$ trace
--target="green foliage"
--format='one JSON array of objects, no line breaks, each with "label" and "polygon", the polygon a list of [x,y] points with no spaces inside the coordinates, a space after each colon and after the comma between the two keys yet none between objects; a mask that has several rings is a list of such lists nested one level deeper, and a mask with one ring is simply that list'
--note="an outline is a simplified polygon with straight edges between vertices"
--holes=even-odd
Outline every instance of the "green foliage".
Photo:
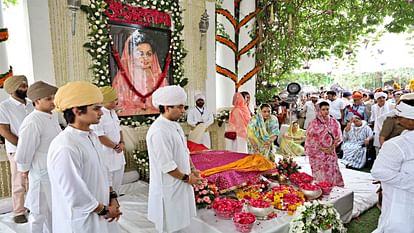
[{"label": "green foliage", "polygon": [[306,69],[307,60],[326,58],[333,56],[340,58],[345,54],[350,55],[351,63],[355,61],[354,57],[357,42],[363,37],[376,31],[378,26],[384,23],[385,17],[392,16],[391,21],[384,26],[388,32],[400,32],[407,31],[414,23],[414,4],[406,0],[382,0],[374,1],[352,0],[291,0],[287,1],[277,0],[259,0],[258,5],[262,10],[258,15],[257,21],[260,40],[256,55],[257,61],[262,68],[257,77],[256,89],[262,92],[259,96],[268,91],[269,83],[276,83],[286,78],[285,74],[302,67]]},{"label": "green foliage", "polygon": [[14,6],[18,4],[18,0],[3,0],[4,5],[6,8],[10,8],[8,7]]}]

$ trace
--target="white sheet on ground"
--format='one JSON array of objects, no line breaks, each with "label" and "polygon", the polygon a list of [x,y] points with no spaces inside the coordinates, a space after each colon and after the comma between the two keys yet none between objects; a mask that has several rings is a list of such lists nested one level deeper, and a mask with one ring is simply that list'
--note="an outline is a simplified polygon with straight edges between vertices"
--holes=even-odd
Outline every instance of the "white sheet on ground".
[{"label": "white sheet on ground", "polygon": [[[350,220],[352,212],[352,217],[356,217],[364,211],[375,205],[377,199],[376,192],[377,186],[372,184],[372,178],[369,173],[360,172],[348,169],[341,166],[341,171],[343,175],[345,183],[345,189],[336,188],[329,198],[335,199],[338,194],[344,197],[334,201],[336,208],[341,209],[342,219],[346,222]],[[119,222],[123,233],[156,233],[154,225],[147,220],[147,204],[148,184],[139,181],[134,183],[123,185],[120,193],[124,195],[119,198],[123,214]],[[198,215],[192,222],[191,226],[184,231],[188,233],[208,233],[231,232],[235,231],[233,224],[230,220],[223,220],[217,219],[212,210],[198,210]],[[279,217],[270,221],[260,221],[259,225],[254,226],[252,233],[259,232],[287,232],[290,217],[284,212],[279,212]],[[12,213],[0,215],[0,233],[29,233],[29,224],[14,224]],[[305,157],[300,157],[295,159],[302,166],[302,170],[310,173],[310,167]],[[353,211],[349,210],[351,194],[354,193]],[[180,210],[177,210],[178,215]]]}]

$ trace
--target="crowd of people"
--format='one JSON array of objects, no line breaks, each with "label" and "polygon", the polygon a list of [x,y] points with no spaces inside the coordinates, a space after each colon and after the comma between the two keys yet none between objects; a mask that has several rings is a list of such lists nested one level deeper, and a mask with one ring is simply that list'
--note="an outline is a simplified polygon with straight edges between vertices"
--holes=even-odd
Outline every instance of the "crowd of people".
[{"label": "crowd of people", "polygon": [[[4,82],[4,89],[10,94],[9,98],[0,103],[0,133],[6,140],[6,150],[11,165],[14,220],[17,224],[28,222],[27,213],[30,209],[29,221],[31,232],[120,232],[117,222],[123,213],[117,200],[125,165],[123,138],[116,110],[118,96],[116,90],[109,86],[99,88],[85,81],[70,82],[59,88],[38,80],[29,87],[25,76],[13,76]],[[231,132],[227,150],[260,155],[274,162],[277,153],[287,156],[308,156],[315,181],[329,181],[333,186],[345,186],[338,164],[338,157],[349,168],[363,168],[370,159],[375,160],[371,175],[383,185],[382,213],[377,232],[414,232],[414,227],[401,224],[411,221],[414,192],[413,170],[414,153],[412,149],[414,122],[414,94],[397,91],[390,93],[379,90],[374,93],[344,92],[340,98],[335,91],[308,95],[294,103],[287,99],[285,93],[275,97],[268,103],[261,103],[255,112],[249,109],[250,92],[235,92],[226,132]],[[185,134],[178,121],[186,111],[187,94],[182,87],[172,85],[158,88],[152,95],[152,104],[161,114],[150,127],[146,136],[150,165],[150,174],[148,208],[148,219],[153,222],[158,232],[177,232],[188,226],[196,212],[193,185],[202,182],[200,172],[194,167],[189,154]],[[208,130],[214,121],[213,114],[205,108],[205,96],[199,93],[194,97],[195,105],[188,110],[187,121],[192,128],[189,136],[207,148],[212,147]],[[67,123],[67,127],[62,127],[54,110],[62,113]]]}]

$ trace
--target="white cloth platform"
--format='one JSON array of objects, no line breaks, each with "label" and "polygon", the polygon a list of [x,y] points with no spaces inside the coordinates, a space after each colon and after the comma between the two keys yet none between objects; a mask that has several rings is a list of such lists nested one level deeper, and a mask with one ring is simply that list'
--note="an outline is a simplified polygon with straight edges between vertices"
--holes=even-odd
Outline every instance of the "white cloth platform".
[{"label": "white cloth platform", "polygon": [[[377,199],[376,193],[377,185],[372,185],[372,178],[369,173],[360,172],[348,169],[341,166],[341,171],[343,175],[345,183],[345,188],[334,188],[330,196],[323,199],[332,202],[341,214],[341,218],[346,222],[350,221],[351,217],[356,217],[364,211],[372,207],[376,203]],[[148,184],[140,181],[129,184],[123,185],[120,193],[125,195],[119,198],[120,203],[123,214],[119,222],[122,233],[156,233],[154,225],[147,220],[147,206]],[[222,220],[217,218],[211,210],[202,209],[197,212],[198,216],[193,219],[191,226],[184,230],[188,233],[222,233],[235,232],[234,226],[231,220]],[[292,217],[287,215],[286,212],[279,211],[277,218],[267,221],[258,221],[252,231],[253,233],[288,232],[289,221]],[[29,233],[29,224],[14,224],[12,213],[0,215],[0,233]],[[302,167],[302,171],[310,172],[310,167],[305,157],[300,157],[296,159]],[[352,209],[352,192],[354,200]],[[179,209],[176,213],[179,214]]]}]

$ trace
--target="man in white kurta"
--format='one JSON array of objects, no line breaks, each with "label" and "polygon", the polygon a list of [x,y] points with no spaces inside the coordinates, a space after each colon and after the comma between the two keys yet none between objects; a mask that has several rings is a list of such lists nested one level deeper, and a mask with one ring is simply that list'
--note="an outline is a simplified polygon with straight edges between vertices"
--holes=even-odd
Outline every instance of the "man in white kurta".
[{"label": "man in white kurta", "polygon": [[378,227],[373,233],[410,233],[414,232],[414,225],[413,221],[414,217],[414,149],[414,101],[410,100],[407,104],[402,102],[396,106],[396,114],[399,118],[399,124],[408,129],[400,135],[389,140],[384,143],[380,151],[371,171],[372,176],[381,182],[383,192],[381,215],[379,219]]},{"label": "man in white kurta", "polygon": [[65,118],[69,125],[53,140],[50,146],[47,159],[48,172],[51,184],[53,223],[53,232],[66,233],[109,233],[107,219],[117,220],[121,214],[116,199],[110,199],[107,169],[102,160],[102,151],[98,137],[90,128],[90,124],[97,124],[102,114],[100,104],[104,98],[99,88],[87,82],[78,81],[69,83],[59,88],[55,96],[56,110],[64,112]]},{"label": "man in white kurta", "polygon": [[379,139],[383,123],[385,120],[387,116],[385,115],[387,114],[393,110],[394,106],[394,105],[389,103],[386,101],[387,95],[386,93],[382,92],[378,92],[374,94],[374,97],[377,102],[377,103],[373,105],[371,109],[371,113],[370,122],[374,123],[373,133],[374,131],[374,140],[373,144],[376,150],[377,155],[379,151],[380,146],[381,147]]},{"label": "man in white kurta", "polygon": [[27,177],[17,170],[15,159],[16,146],[18,141],[19,129],[25,117],[31,113],[34,108],[31,101],[26,98],[27,94],[27,78],[21,74],[17,76],[13,76],[7,79],[4,84],[4,90],[11,95],[9,98],[0,103],[0,134],[6,139],[5,144],[6,150],[10,164],[11,175],[12,193],[14,220],[15,223],[24,223],[28,221],[25,215],[26,211],[24,207],[25,192],[27,191]]},{"label": "man in white kurta", "polygon": [[154,122],[151,126],[147,134],[146,139],[148,150],[150,166],[150,177],[148,207],[148,219],[154,223],[158,232],[178,232],[190,225],[191,218],[196,215],[196,210],[194,194],[192,185],[201,181],[197,172],[192,169],[192,163],[189,156],[189,152],[186,146],[186,141],[184,133],[181,127],[177,122],[184,112],[184,105],[186,101],[186,93],[181,87],[172,85],[157,89],[153,95],[153,105],[159,107],[161,114]]},{"label": "man in white kurta", "polygon": [[57,88],[39,80],[30,86],[27,93],[29,98],[35,103],[35,110],[25,118],[19,130],[19,141],[15,157],[18,171],[27,174],[29,179],[29,189],[26,196],[25,205],[30,211],[30,216],[29,220],[32,233],[45,233],[52,232],[51,200],[50,183],[47,171],[47,153],[51,142],[61,131],[58,121],[57,115],[51,112],[55,107],[53,101]]},{"label": "man in white kurta", "polygon": [[118,193],[121,186],[124,171],[125,159],[123,151],[124,147],[124,144],[122,140],[121,133],[120,122],[116,113],[115,109],[117,105],[118,97],[115,89],[109,86],[105,86],[100,88],[104,98],[102,110],[103,114],[100,120],[99,124],[95,124],[90,127],[93,129],[98,136],[102,144],[103,154],[101,158],[108,169],[109,181],[109,185],[113,188],[111,189]]},{"label": "man in white kurta", "polygon": [[318,96],[314,94],[313,93],[310,97],[311,100],[306,102],[304,106],[303,111],[305,114],[305,118],[304,129],[307,129],[308,126],[312,120],[316,118],[317,106],[318,100]]},{"label": "man in white kurta", "polygon": [[203,124],[202,127],[206,129],[201,138],[200,142],[196,143],[202,144],[208,148],[211,148],[211,142],[210,135],[208,131],[208,127],[212,125],[214,122],[214,118],[212,112],[208,111],[205,107],[205,96],[202,94],[198,94],[196,95],[195,96],[196,106],[193,107],[188,110],[187,115],[187,123],[194,129],[201,124]]}]

